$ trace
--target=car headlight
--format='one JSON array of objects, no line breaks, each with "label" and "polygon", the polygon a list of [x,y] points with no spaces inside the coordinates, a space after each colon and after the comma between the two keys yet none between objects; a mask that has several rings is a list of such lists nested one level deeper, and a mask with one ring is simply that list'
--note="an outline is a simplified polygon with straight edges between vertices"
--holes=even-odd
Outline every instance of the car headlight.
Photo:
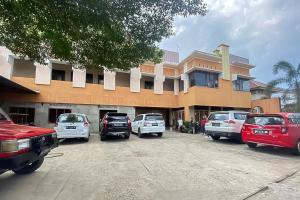
[{"label": "car headlight", "polygon": [[4,153],[15,152],[30,148],[30,140],[28,139],[21,139],[19,140],[8,140],[0,141],[0,152]]}]

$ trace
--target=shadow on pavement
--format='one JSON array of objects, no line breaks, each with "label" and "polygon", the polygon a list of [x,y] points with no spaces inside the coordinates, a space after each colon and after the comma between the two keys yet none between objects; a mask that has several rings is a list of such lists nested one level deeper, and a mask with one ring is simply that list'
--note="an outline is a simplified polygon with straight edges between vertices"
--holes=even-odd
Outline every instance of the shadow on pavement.
[{"label": "shadow on pavement", "polygon": [[70,145],[79,144],[88,143],[83,140],[84,139],[75,138],[71,138],[69,139],[63,139],[59,141],[59,145]]},{"label": "shadow on pavement", "polygon": [[260,145],[253,149],[248,149],[251,150],[251,151],[261,153],[275,155],[275,156],[288,157],[293,158],[300,159],[300,156],[294,155],[292,154],[290,149],[285,148],[275,147],[264,145]]}]

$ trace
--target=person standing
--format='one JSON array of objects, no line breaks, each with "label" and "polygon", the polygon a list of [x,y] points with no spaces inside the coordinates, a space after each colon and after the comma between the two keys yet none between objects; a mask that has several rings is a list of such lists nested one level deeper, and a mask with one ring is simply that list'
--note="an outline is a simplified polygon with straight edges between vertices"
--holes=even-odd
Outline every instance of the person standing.
[{"label": "person standing", "polygon": [[183,125],[183,121],[180,117],[177,122],[178,126],[178,130],[181,131]]},{"label": "person standing", "polygon": [[195,134],[195,125],[194,120],[195,119],[191,118],[190,127],[192,131],[192,134]]},{"label": "person standing", "polygon": [[200,125],[202,134],[205,135],[205,124],[206,124],[208,120],[205,114],[200,121]]}]

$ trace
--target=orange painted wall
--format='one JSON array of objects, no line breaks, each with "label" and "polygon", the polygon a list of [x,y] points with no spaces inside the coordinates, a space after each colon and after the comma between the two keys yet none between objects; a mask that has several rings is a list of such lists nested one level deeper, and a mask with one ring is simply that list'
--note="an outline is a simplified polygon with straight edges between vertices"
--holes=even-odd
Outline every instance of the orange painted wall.
[{"label": "orange painted wall", "polygon": [[263,108],[264,113],[277,113],[281,111],[281,105],[280,98],[273,98],[271,99],[254,100],[251,101],[251,107],[252,109],[258,106],[262,108]]},{"label": "orange painted wall", "polygon": [[231,74],[239,74],[247,76],[251,75],[250,74],[249,69],[244,68],[235,66],[231,66]]},{"label": "orange painted wall", "polygon": [[175,76],[175,69],[169,68],[164,68],[163,71],[164,76]]},{"label": "orange painted wall", "polygon": [[150,73],[154,73],[154,64],[153,66],[151,65],[141,65],[140,68],[141,68],[141,72]]},{"label": "orange painted wall", "polygon": [[219,79],[219,88],[215,89],[215,88],[200,87],[198,86],[189,88],[188,93],[180,92],[178,101],[179,107],[191,106],[193,105],[214,106],[234,107],[243,108],[251,108],[251,102],[250,100],[251,96],[251,92],[234,91],[232,88],[232,82],[221,79]]},{"label": "orange painted wall", "polygon": [[176,108],[178,105],[178,100],[172,91],[164,91],[163,95],[154,94],[153,90],[141,89],[141,93],[131,93],[129,87],[116,87],[116,91],[109,91],[103,89],[103,85],[93,84],[86,84],[86,88],[72,88],[72,82],[62,81],[51,81],[51,85],[36,85],[33,78],[25,78],[13,77],[13,81],[17,82],[27,87],[41,92],[37,95],[27,94],[15,94],[1,95],[0,100],[8,101],[23,102],[33,102],[56,103],[84,104],[105,105],[115,105],[134,106],[157,107],[164,107],[168,108],[172,107]]}]

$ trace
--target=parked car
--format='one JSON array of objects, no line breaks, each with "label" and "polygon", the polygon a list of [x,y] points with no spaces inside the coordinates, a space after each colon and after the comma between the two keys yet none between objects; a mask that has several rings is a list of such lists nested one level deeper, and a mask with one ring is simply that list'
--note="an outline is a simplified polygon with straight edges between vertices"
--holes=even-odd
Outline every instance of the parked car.
[{"label": "parked car", "polygon": [[205,125],[205,131],[207,135],[212,137],[215,141],[220,139],[220,137],[225,137],[238,140],[238,141],[242,141],[241,138],[241,130],[244,122],[248,113],[249,112],[239,111],[221,111],[217,112],[214,112],[209,115],[208,121]]},{"label": "parked car", "polygon": [[0,107],[0,174],[1,174],[9,170],[11,170],[17,174],[26,174],[31,173],[37,170],[44,162],[44,158],[53,148],[57,147],[57,135],[54,130],[30,126],[18,125],[12,122],[9,117],[5,114]]},{"label": "parked car", "polygon": [[83,140],[87,142],[89,141],[90,133],[90,123],[86,115],[85,114],[73,113],[64,113],[59,116],[55,125],[55,131],[56,129],[58,139],[75,138],[80,138],[85,139]]},{"label": "parked car", "polygon": [[128,139],[130,138],[131,128],[131,122],[129,118],[126,113],[121,113],[109,112],[105,114],[105,115],[101,121],[100,124],[100,137],[101,141],[105,140],[107,137],[112,136],[121,136],[126,139]]},{"label": "parked car", "polygon": [[262,144],[280,147],[290,148],[294,154],[300,154],[300,114],[290,113],[279,113],[277,114],[252,114],[248,115],[244,125],[242,129],[242,138],[245,143],[251,148],[255,148],[258,144]]},{"label": "parked car", "polygon": [[137,134],[139,137],[143,137],[143,135],[150,134],[157,134],[158,137],[162,137],[163,133],[164,131],[165,133],[165,122],[162,115],[157,113],[151,113],[147,114],[143,114],[136,116],[133,122],[132,123],[132,132]]}]

